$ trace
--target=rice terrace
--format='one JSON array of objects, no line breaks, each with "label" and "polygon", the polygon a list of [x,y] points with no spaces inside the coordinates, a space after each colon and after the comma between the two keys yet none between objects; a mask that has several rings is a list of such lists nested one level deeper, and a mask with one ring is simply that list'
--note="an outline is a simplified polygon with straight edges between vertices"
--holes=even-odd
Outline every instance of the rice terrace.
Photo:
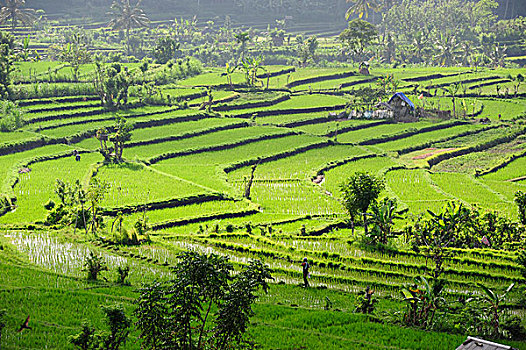
[{"label": "rice terrace", "polygon": [[526,17],[526,3],[521,0],[330,0],[311,1],[273,0],[114,0],[1,0],[0,8],[0,349],[526,349]]}]

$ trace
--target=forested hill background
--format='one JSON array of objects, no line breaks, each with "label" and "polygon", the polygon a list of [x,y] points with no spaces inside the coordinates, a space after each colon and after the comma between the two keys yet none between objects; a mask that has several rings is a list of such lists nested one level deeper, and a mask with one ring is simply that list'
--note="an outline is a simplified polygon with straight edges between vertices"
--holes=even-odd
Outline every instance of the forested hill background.
[{"label": "forested hill background", "polygon": [[[168,20],[177,17],[188,17],[196,15],[199,20],[220,19],[227,15],[232,17],[233,22],[253,26],[262,25],[287,16],[296,22],[315,23],[330,25],[345,23],[344,14],[349,5],[345,0],[176,0],[143,0],[141,6],[152,20]],[[113,0],[27,0],[27,7],[43,9],[50,16],[78,18],[85,17],[97,21],[103,21],[107,19],[107,11]],[[526,16],[526,0],[498,0],[499,7],[495,10],[500,19],[507,19],[519,16]],[[384,10],[400,1],[390,0],[376,1],[384,6]],[[372,22],[379,22],[381,18],[381,12],[372,14],[368,20]],[[409,2],[418,2],[424,0],[413,0]],[[461,3],[465,0],[457,0]]]}]

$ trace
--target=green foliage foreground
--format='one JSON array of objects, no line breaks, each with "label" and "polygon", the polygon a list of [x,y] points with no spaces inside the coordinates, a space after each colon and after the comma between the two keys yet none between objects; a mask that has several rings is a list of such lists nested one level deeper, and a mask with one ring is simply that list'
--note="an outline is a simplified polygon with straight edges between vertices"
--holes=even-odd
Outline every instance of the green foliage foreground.
[{"label": "green foliage foreground", "polygon": [[[0,249],[0,298],[1,304],[7,311],[3,319],[6,325],[2,333],[2,345],[6,348],[45,348],[66,349],[70,346],[68,342],[87,344],[114,339],[129,327],[126,318],[136,322],[137,318],[131,318],[134,309],[143,322],[144,330],[156,330],[158,335],[167,334],[165,330],[156,328],[157,322],[173,322],[170,317],[147,321],[146,315],[154,316],[159,307],[186,300],[178,298],[158,299],[157,303],[149,303],[154,295],[147,291],[160,291],[165,296],[184,296],[192,287],[176,290],[168,288],[174,284],[153,285],[137,294],[136,287],[89,281],[49,272],[35,267],[25,262],[8,249]],[[317,288],[304,289],[293,285],[272,284],[267,295],[263,294],[253,306],[254,315],[249,325],[246,339],[259,344],[262,349],[290,349],[294,348],[317,349],[367,348],[372,349],[453,349],[466,338],[461,334],[455,335],[400,327],[378,322],[376,317],[353,313],[356,297],[352,294]],[[185,268],[185,278],[197,278],[191,273],[226,266],[221,263],[212,266],[211,261],[199,259],[193,268],[187,269],[188,265],[179,265],[180,269]],[[120,348],[126,349],[153,348],[140,340],[140,331],[132,329],[128,339]],[[397,302],[383,299],[378,303],[377,310],[381,313],[396,306]],[[20,324],[30,313],[32,330],[17,333]],[[212,295],[212,290],[200,289],[193,291],[203,297],[207,294]],[[249,274],[245,273],[228,284],[233,287]],[[193,337],[199,334],[199,323],[192,323]],[[518,342],[500,341],[518,348],[524,348],[523,344]],[[191,309],[203,316],[209,304],[203,304],[203,309]],[[211,312],[221,315],[221,308],[211,307]],[[331,306],[327,311],[324,307],[326,298],[331,301]],[[203,281],[202,286],[212,283],[214,279],[210,278]],[[228,299],[222,310],[232,309]],[[111,318],[106,310],[120,317]],[[183,315],[181,310],[172,309],[176,314]],[[190,253],[194,263],[198,257]],[[199,322],[199,316],[192,319]]]}]

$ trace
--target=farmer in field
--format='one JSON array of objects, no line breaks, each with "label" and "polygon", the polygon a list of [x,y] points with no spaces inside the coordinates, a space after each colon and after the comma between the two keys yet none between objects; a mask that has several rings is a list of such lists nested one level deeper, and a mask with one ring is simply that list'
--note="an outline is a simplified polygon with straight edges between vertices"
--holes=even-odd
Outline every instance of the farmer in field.
[{"label": "farmer in field", "polygon": [[309,286],[308,278],[310,277],[309,269],[310,265],[308,264],[308,260],[305,256],[301,265],[302,265],[303,273],[304,287],[306,288],[310,287]]},{"label": "farmer in field", "polygon": [[76,149],[75,151],[74,149],[73,154],[75,157],[75,159],[77,162],[80,161],[81,157],[79,152]]}]

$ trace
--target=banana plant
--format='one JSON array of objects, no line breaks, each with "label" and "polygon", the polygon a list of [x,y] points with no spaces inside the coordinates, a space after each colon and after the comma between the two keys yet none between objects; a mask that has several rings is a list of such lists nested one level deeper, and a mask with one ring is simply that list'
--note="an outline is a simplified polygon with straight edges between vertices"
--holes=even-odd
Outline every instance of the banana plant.
[{"label": "banana plant", "polygon": [[19,59],[20,59],[25,62],[29,60],[30,50],[29,52],[30,39],[30,35],[28,34],[23,40],[21,49],[18,55]]},{"label": "banana plant", "polygon": [[262,69],[261,62],[262,64],[262,57],[256,57],[258,58],[250,57],[241,61],[241,64],[245,72],[245,77],[247,85],[254,86],[256,85],[257,77],[258,70]]},{"label": "banana plant", "polygon": [[227,77],[227,81],[230,86],[231,88],[233,84],[232,81],[232,74],[236,71],[239,66],[235,65],[230,65],[227,61],[226,66],[225,74]]},{"label": "banana plant", "polygon": [[425,277],[417,276],[414,280],[414,285],[410,287],[401,288],[401,292],[404,302],[407,302],[408,307],[404,315],[403,320],[407,325],[416,326],[424,328],[428,328],[432,323],[437,310],[439,310],[446,302],[444,298],[441,295],[445,285],[445,281],[441,279],[435,280],[430,284]]},{"label": "banana plant", "polygon": [[431,217],[429,223],[421,227],[417,235],[417,244],[421,246],[425,257],[432,260],[434,264],[434,268],[432,274],[433,278],[438,278],[444,271],[443,265],[445,260],[452,254],[447,248],[454,244],[460,237],[460,232],[467,231],[464,229],[468,227],[471,220],[470,213],[462,204],[458,205],[453,202],[449,202],[441,213],[436,214],[428,209],[428,213]]},{"label": "banana plant", "polygon": [[369,237],[373,239],[374,243],[378,243],[387,244],[389,238],[393,236],[392,227],[393,229],[393,221],[399,219],[403,219],[403,216],[409,209],[399,210],[397,202],[395,199],[385,198],[382,202],[371,205],[371,212],[373,228],[370,233]]},{"label": "banana plant", "polygon": [[500,335],[500,319],[502,312],[501,307],[506,298],[508,293],[512,290],[515,284],[513,283],[500,295],[491,289],[482,284],[483,283],[478,282],[476,286],[480,287],[483,293],[478,299],[483,302],[488,306],[488,310],[490,315],[490,325],[492,329],[493,335]]}]

